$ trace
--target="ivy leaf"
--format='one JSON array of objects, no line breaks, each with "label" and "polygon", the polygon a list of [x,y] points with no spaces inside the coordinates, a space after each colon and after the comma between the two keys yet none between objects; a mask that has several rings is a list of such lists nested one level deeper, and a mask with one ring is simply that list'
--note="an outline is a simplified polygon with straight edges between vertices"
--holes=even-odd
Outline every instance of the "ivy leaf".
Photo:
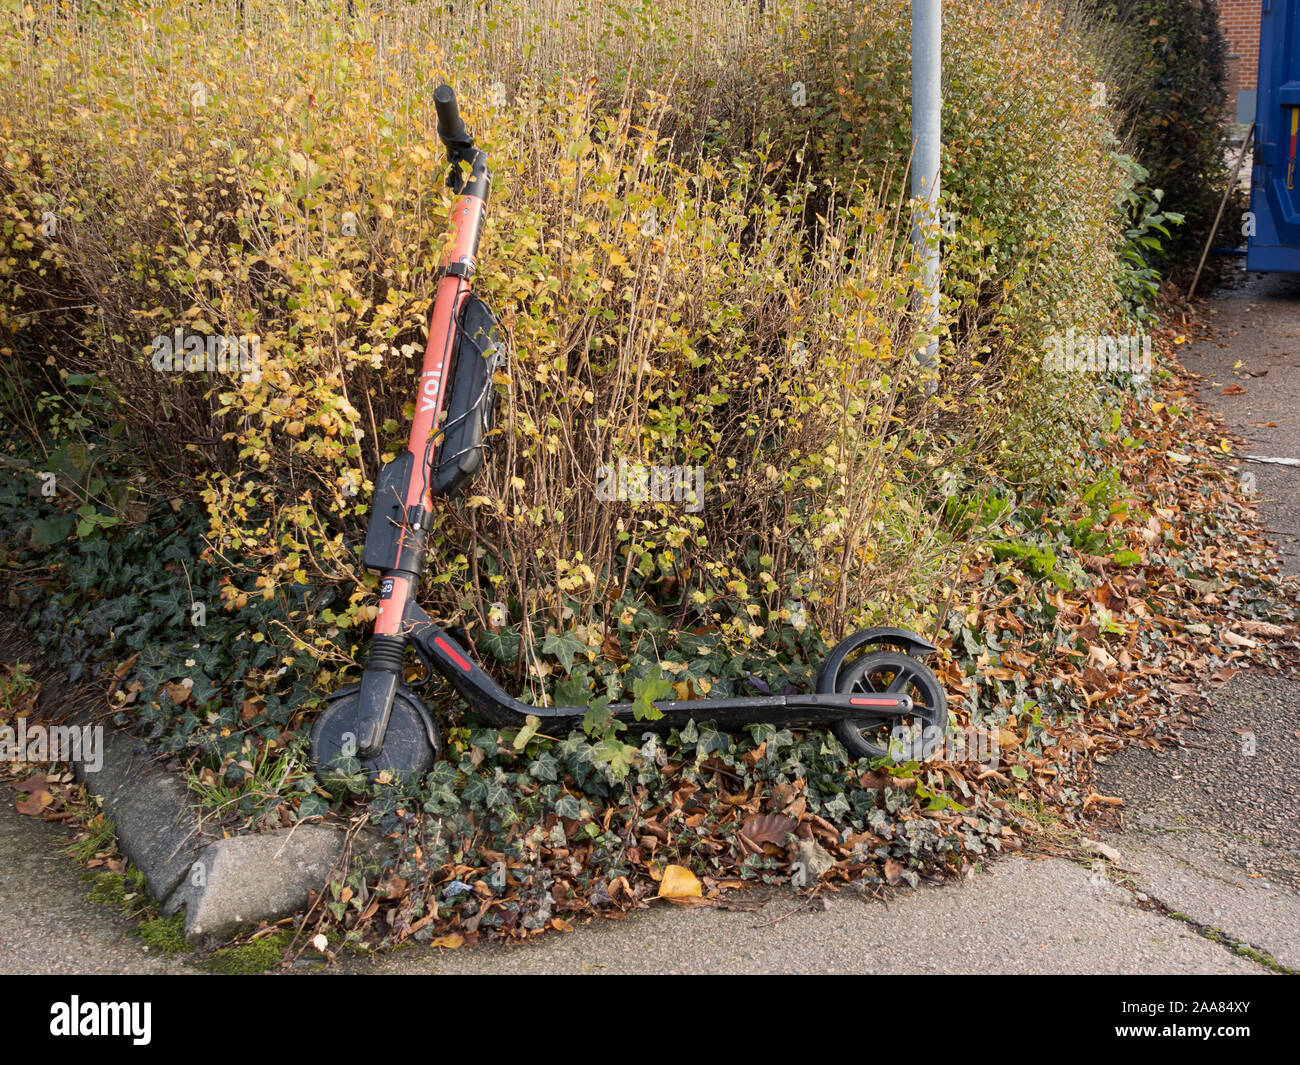
[{"label": "ivy leaf", "polygon": [[698,740],[696,746],[697,757],[704,756],[715,751],[726,752],[730,746],[730,739],[728,735],[722,732],[711,722],[707,722],[698,726]]},{"label": "ivy leaf", "polygon": [[476,644],[494,657],[497,661],[505,663],[513,662],[517,658],[520,646],[519,634],[511,627],[500,632],[484,631],[476,637]]},{"label": "ivy leaf", "polygon": [[834,795],[831,800],[823,805],[822,816],[829,818],[844,818],[851,814],[851,806],[845,795],[841,792]]},{"label": "ivy leaf", "polygon": [[495,810],[505,807],[513,808],[510,792],[504,775],[498,770],[498,775],[491,781],[485,784],[485,802],[488,807]]},{"label": "ivy leaf", "polygon": [[611,732],[620,730],[624,727],[622,723],[616,720],[609,710],[610,700],[604,696],[591,700],[583,719],[583,731],[589,736],[602,737]]},{"label": "ivy leaf", "polygon": [[194,682],[192,690],[192,695],[199,704],[205,703],[220,694],[207,675],[200,671],[191,671],[190,675]]},{"label": "ivy leaf", "polygon": [[499,735],[494,729],[477,729],[471,732],[469,739],[470,744],[481,749],[486,752],[495,752]]},{"label": "ivy leaf", "polygon": [[472,775],[467,780],[461,794],[463,802],[470,805],[482,805],[486,800],[488,793],[488,785],[482,776]]},{"label": "ivy leaf", "polygon": [[633,684],[633,714],[636,720],[657,720],[663,717],[663,713],[654,705],[655,701],[671,698],[673,691],[672,685],[657,669],[654,675],[649,675],[636,679]]},{"label": "ivy leaf", "polygon": [[542,653],[553,655],[558,658],[567,673],[571,673],[575,654],[586,650],[586,646],[574,631],[570,630],[562,634],[548,633],[542,645]]},{"label": "ivy leaf", "polygon": [[32,526],[32,539],[34,546],[41,548],[48,547],[66,540],[72,531],[74,520],[73,515],[60,515],[55,517],[34,522]]},{"label": "ivy leaf", "polygon": [[518,732],[513,742],[513,746],[516,751],[522,751],[537,732],[540,726],[540,718],[535,715],[528,715],[525,724]]},{"label": "ivy leaf", "polygon": [[591,698],[590,682],[586,671],[580,668],[577,673],[572,673],[555,686],[555,706],[586,706]]},{"label": "ivy leaf", "polygon": [[300,821],[306,820],[313,817],[323,816],[329,812],[329,803],[320,796],[313,794],[307,794],[299,801],[297,813]]},{"label": "ivy leaf", "polygon": [[555,757],[548,752],[542,752],[530,765],[528,771],[533,778],[542,781],[555,781],[558,777],[558,765]]},{"label": "ivy leaf", "polygon": [[608,765],[613,773],[620,778],[625,777],[631,769],[632,759],[638,755],[638,749],[613,738],[600,740],[593,749],[593,759],[597,762]]}]

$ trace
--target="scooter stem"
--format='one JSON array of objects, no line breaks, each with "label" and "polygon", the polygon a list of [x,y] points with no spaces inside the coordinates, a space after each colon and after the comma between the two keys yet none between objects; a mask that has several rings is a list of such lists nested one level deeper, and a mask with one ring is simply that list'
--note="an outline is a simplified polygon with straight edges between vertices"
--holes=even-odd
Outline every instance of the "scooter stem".
[{"label": "scooter stem", "polygon": [[[450,220],[450,238],[433,304],[408,448],[395,462],[404,478],[388,472],[376,488],[376,498],[385,488],[401,500],[400,527],[393,556],[381,570],[380,601],[370,653],[360,686],[357,746],[360,758],[374,757],[381,751],[402,669],[407,637],[402,624],[408,605],[413,603],[425,566],[428,531],[433,505],[432,478],[441,432],[461,311],[470,294],[491,182],[486,153],[476,148],[459,115],[453,90],[444,84],[434,91],[439,136],[445,146],[450,167],[447,184],[459,195]],[[375,508],[371,521],[384,520]]]}]

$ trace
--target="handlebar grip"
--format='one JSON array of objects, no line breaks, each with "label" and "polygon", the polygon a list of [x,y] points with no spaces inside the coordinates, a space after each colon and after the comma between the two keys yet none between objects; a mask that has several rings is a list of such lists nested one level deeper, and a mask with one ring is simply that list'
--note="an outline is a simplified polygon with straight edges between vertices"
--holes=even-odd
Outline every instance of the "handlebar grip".
[{"label": "handlebar grip", "polygon": [[474,143],[459,114],[455,93],[449,85],[444,84],[437,87],[434,92],[435,108],[438,120],[437,131],[440,138],[447,148],[470,146]]}]

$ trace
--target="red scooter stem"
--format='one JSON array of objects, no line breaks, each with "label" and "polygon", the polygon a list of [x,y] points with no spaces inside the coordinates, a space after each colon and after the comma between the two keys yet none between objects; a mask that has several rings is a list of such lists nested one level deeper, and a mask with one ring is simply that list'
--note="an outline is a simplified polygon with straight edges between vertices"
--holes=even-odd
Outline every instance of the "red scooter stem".
[{"label": "red scooter stem", "polygon": [[[451,216],[451,243],[444,258],[430,324],[407,450],[412,453],[411,474],[404,497],[408,515],[417,515],[415,523],[403,524],[401,545],[416,537],[422,546],[428,532],[419,518],[432,510],[431,473],[439,440],[438,430],[445,411],[451,359],[456,347],[457,325],[464,302],[469,299],[479,243],[486,212],[486,196],[490,182],[483,153],[472,149],[472,139],[468,139],[469,148],[449,148],[455,182],[461,160],[471,163],[470,179]],[[399,636],[407,603],[413,601],[421,574],[394,572],[381,584],[381,602],[374,630],[376,635]]]},{"label": "red scooter stem", "polygon": [[390,502],[399,498],[404,505],[394,553],[382,572],[379,605],[368,663],[361,682],[356,740],[360,757],[373,757],[382,749],[401,672],[407,635],[403,630],[403,618],[414,601],[423,572],[429,521],[433,506],[432,483],[442,431],[461,311],[469,297],[491,181],[485,153],[477,149],[460,118],[452,90],[444,84],[434,93],[439,132],[452,167],[447,182],[459,196],[450,220],[450,239],[434,301],[406,456],[407,481]]},{"label": "red scooter stem", "polygon": [[[470,280],[474,274],[478,244],[486,211],[486,201],[478,195],[466,194],[459,201],[451,218],[452,242],[442,264],[443,275],[439,283],[431,316],[429,331],[408,448],[419,458],[423,456],[430,457],[430,444],[444,411],[451,356],[455,348],[457,324],[461,307],[471,294]],[[413,478],[406,504],[432,506],[432,497],[429,490],[429,478]]]},{"label": "red scooter stem", "polygon": [[[400,543],[403,547],[413,538],[422,545],[428,533],[421,519],[432,511],[431,474],[438,441],[437,429],[444,412],[451,354],[454,350],[459,308],[471,293],[467,279],[445,274],[440,282],[432,314],[412,427],[407,450],[412,453],[411,476],[406,488],[405,499],[407,514],[415,516],[415,522],[403,524]],[[396,570],[381,583],[381,602],[375,625],[375,635],[398,636],[407,601],[413,601],[420,574],[406,574]],[[464,197],[462,204],[475,203],[474,212],[481,216],[484,205],[478,198]],[[456,245],[462,245],[462,235],[457,233]]]}]

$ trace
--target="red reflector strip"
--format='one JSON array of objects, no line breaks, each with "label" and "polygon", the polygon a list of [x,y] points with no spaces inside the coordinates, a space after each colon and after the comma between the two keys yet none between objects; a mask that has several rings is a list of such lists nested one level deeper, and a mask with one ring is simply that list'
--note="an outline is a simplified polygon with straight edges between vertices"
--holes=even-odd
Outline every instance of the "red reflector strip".
[{"label": "red reflector strip", "polygon": [[472,667],[470,662],[465,659],[446,639],[440,636],[434,639],[436,646],[441,650],[450,658],[462,669],[467,672],[471,671]]},{"label": "red reflector strip", "polygon": [[851,705],[864,706],[883,706],[896,707],[900,704],[898,698],[878,698],[854,697],[850,699]]}]

